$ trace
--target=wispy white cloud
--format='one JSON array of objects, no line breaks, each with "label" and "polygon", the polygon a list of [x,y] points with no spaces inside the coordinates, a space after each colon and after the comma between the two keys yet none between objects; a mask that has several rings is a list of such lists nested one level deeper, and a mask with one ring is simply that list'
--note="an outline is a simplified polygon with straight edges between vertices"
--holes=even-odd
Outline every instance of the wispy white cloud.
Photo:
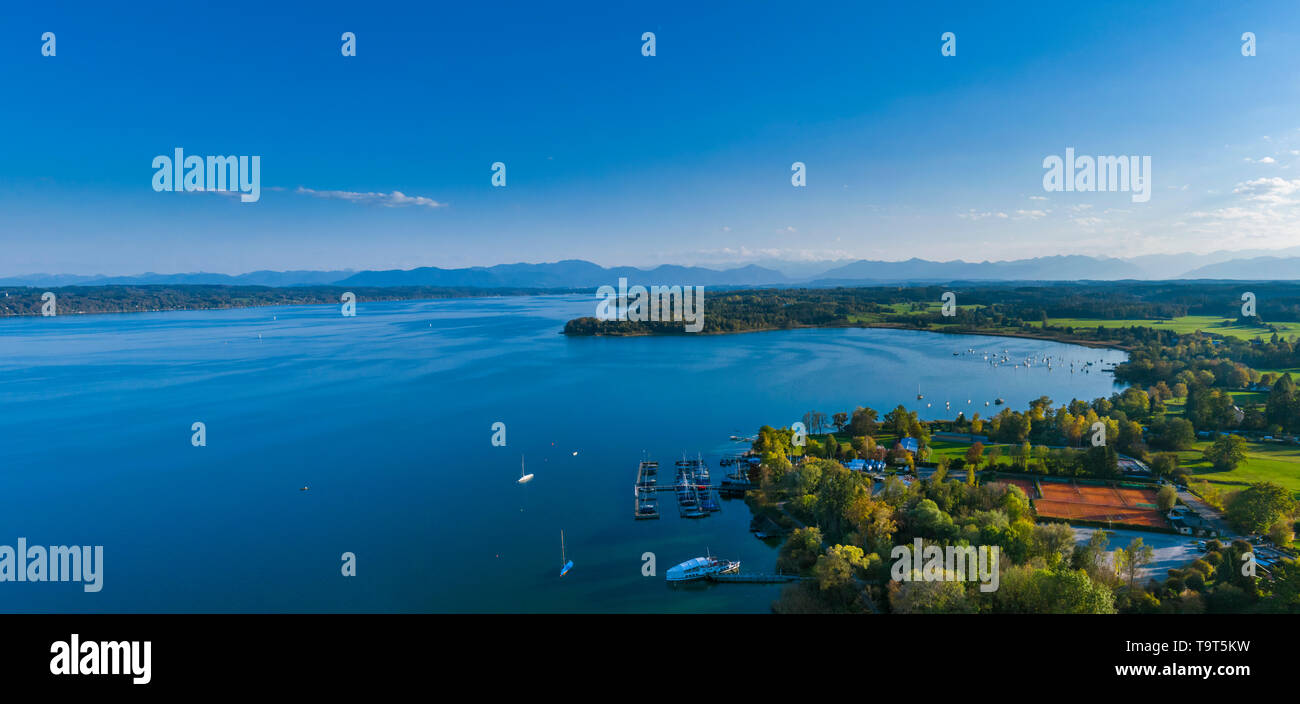
[{"label": "wispy white cloud", "polygon": [[378,205],[384,207],[402,207],[413,206],[433,208],[445,207],[447,204],[422,196],[409,196],[399,191],[394,191],[390,193],[376,192],[358,192],[331,190],[315,190],[299,186],[294,193],[332,200],[340,200],[357,203]]},{"label": "wispy white cloud", "polygon": [[956,217],[969,220],[980,220],[988,218],[1006,219],[1009,217],[1006,212],[983,211],[976,211],[974,208],[965,213],[959,213]]},{"label": "wispy white cloud", "polygon": [[1249,200],[1271,206],[1289,206],[1297,204],[1296,196],[1300,193],[1300,179],[1289,180],[1278,177],[1256,179],[1238,184],[1234,189],[1234,194],[1243,195]]},{"label": "wispy white cloud", "polygon": [[1247,245],[1257,247],[1294,245],[1295,231],[1300,228],[1300,179],[1289,180],[1279,177],[1268,177],[1237,183],[1232,192],[1236,199],[1214,209],[1193,211],[1188,214],[1191,219],[1189,232],[1214,236],[1220,246]]}]

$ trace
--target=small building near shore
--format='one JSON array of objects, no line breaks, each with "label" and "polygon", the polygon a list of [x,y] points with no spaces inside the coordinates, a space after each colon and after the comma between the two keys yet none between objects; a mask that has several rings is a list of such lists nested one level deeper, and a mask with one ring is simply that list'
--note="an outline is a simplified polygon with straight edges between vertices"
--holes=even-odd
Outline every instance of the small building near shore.
[{"label": "small building near shore", "polygon": [[1218,537],[1219,530],[1199,515],[1190,511],[1170,520],[1172,527],[1181,534],[1202,537]]}]

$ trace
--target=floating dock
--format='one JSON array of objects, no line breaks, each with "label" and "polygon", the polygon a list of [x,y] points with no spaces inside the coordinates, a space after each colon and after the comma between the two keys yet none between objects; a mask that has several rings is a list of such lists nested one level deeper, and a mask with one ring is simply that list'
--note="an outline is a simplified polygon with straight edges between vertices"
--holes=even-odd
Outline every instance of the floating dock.
[{"label": "floating dock", "polygon": [[647,489],[655,487],[657,483],[658,462],[652,461],[640,461],[638,468],[636,484],[637,488]]},{"label": "floating dock", "polygon": [[685,518],[701,518],[706,517],[710,514],[700,506],[700,501],[696,486],[692,483],[684,479],[681,483],[676,485],[679,516]]},{"label": "floating dock", "polygon": [[652,519],[658,519],[660,515],[658,507],[657,486],[657,479],[658,463],[651,461],[640,461],[638,468],[637,480],[634,489],[634,516],[637,520]]},{"label": "floating dock", "polygon": [[696,477],[696,472],[703,461],[684,459],[676,462],[676,478],[674,482],[680,517],[693,519],[706,517],[711,514],[708,509],[703,506]]},{"label": "floating dock", "polygon": [[654,519],[658,519],[660,515],[658,508],[658,499],[652,492],[643,494],[639,488],[634,491],[635,497],[634,512],[634,516],[637,520]]},{"label": "floating dock", "polygon": [[[676,461],[676,478],[672,484],[659,484],[657,478],[659,462],[642,460],[639,464],[634,489],[634,516],[637,520],[660,518],[657,492],[675,492],[680,516],[684,518],[702,518],[721,510],[721,506],[714,493],[718,496],[743,496],[745,490],[749,489],[748,482],[740,484],[732,479],[723,480],[722,486],[712,486],[708,469],[702,459],[686,460]],[[745,470],[740,469],[729,477],[743,476]]]}]

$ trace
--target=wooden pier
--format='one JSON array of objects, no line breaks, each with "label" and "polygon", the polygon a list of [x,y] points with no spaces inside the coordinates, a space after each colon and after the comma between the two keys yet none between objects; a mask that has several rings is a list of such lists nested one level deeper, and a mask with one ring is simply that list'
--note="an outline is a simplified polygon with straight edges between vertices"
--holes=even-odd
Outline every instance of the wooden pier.
[{"label": "wooden pier", "polygon": [[767,584],[786,583],[804,581],[812,581],[812,578],[795,575],[754,573],[738,573],[734,574],[713,574],[706,577],[709,581],[716,582]]}]

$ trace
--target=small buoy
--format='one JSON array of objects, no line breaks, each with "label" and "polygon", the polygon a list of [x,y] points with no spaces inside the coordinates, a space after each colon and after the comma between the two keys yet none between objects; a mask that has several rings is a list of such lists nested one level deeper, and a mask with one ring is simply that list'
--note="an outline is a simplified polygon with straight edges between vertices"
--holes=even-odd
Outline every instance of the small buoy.
[{"label": "small buoy", "polygon": [[300,488],[300,491],[308,491],[309,489],[309,487],[308,486],[304,486]]}]

